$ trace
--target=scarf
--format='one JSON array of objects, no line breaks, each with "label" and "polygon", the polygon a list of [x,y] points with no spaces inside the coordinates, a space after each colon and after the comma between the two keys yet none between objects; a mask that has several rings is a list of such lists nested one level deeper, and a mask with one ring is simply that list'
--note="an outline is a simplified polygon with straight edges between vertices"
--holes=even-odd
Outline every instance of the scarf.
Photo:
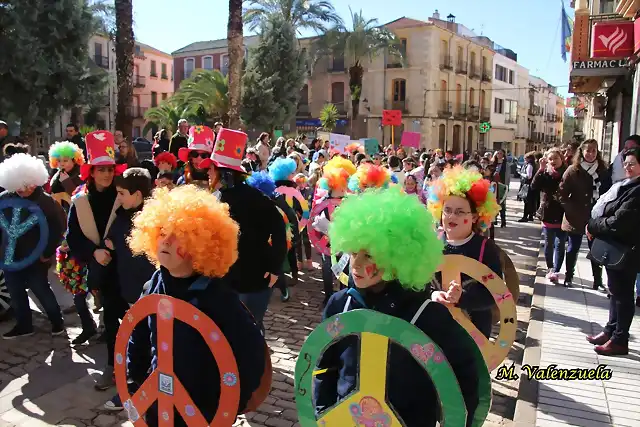
[{"label": "scarf", "polygon": [[590,163],[583,160],[581,163],[581,167],[592,177],[593,181],[592,203],[598,199],[600,186],[601,185],[599,177],[597,171],[599,165],[597,161]]}]

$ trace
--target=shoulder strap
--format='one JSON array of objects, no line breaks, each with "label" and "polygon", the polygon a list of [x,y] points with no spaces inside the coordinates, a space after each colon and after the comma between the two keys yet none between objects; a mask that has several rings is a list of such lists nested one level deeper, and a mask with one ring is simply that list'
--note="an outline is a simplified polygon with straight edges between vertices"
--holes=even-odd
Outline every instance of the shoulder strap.
[{"label": "shoulder strap", "polygon": [[191,284],[188,290],[190,291],[195,290],[197,291],[206,290],[210,282],[210,278],[205,276],[201,276]]},{"label": "shoulder strap", "polygon": [[478,261],[482,263],[483,261],[483,257],[487,241],[486,237],[485,239],[484,237],[482,242],[479,256]]},{"label": "shoulder strap", "polygon": [[413,317],[410,323],[413,325],[414,325],[421,315],[430,301],[429,299],[426,299],[419,308]]},{"label": "shoulder strap", "polygon": [[116,216],[117,209],[122,205],[117,201],[115,201],[106,226],[104,234],[103,239],[106,239],[108,233],[110,228],[112,225],[117,215]]},{"label": "shoulder strap", "polygon": [[100,236],[95,221],[92,209],[86,195],[81,195],[73,199],[73,203],[76,208],[76,211],[79,225],[84,235],[96,245],[100,245]]},{"label": "shoulder strap", "polygon": [[352,297],[350,296],[349,295],[346,301],[345,305],[342,312],[345,313],[348,311],[351,303]]}]

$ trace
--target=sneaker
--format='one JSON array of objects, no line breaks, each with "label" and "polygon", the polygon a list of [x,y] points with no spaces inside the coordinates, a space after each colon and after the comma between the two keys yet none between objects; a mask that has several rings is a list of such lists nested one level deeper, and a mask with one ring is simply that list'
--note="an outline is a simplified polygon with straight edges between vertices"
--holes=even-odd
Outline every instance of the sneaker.
[{"label": "sneaker", "polygon": [[86,330],[88,331],[83,330],[80,335],[79,335],[74,339],[72,341],[72,345],[78,345],[83,344],[87,342],[97,334],[97,332],[94,328],[93,330]]},{"label": "sneaker", "polygon": [[56,336],[60,336],[66,333],[66,331],[63,324],[62,325],[58,325],[52,326],[51,335],[55,337]]},{"label": "sneaker", "polygon": [[558,284],[557,283],[559,279],[558,274],[551,269],[550,269],[547,274],[546,277],[551,283],[556,284]]},{"label": "sneaker", "polygon": [[119,394],[116,394],[113,398],[106,402],[103,406],[104,409],[108,411],[113,411],[115,412],[122,411],[124,408],[120,398]]},{"label": "sneaker", "polygon": [[313,271],[314,269],[312,260],[308,259],[305,262],[305,267],[307,271]]},{"label": "sneaker", "polygon": [[572,283],[572,278],[568,277],[566,277],[564,281],[564,282],[563,286],[567,288],[571,288],[573,284]]},{"label": "sneaker", "polygon": [[286,302],[289,301],[290,297],[290,292],[288,288],[285,288],[284,292],[283,290],[281,296],[281,300],[282,302]]},{"label": "sneaker", "polygon": [[115,386],[114,370],[113,366],[109,366],[107,365],[104,370],[104,371],[100,376],[96,382],[94,388],[99,391],[105,391],[114,386]]},{"label": "sneaker", "polygon": [[25,337],[32,336],[34,333],[33,329],[29,329],[21,328],[16,325],[16,326],[9,331],[2,335],[2,338],[6,340],[10,340],[17,339]]}]

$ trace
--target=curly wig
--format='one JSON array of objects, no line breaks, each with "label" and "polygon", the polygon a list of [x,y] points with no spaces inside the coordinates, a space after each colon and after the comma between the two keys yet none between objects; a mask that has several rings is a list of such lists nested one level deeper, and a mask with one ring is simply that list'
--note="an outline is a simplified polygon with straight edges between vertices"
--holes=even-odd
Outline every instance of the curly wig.
[{"label": "curly wig", "polygon": [[18,153],[0,163],[0,187],[10,192],[15,192],[31,186],[41,186],[47,183],[49,179],[49,175],[45,165],[42,160],[28,154],[22,153]]},{"label": "curly wig", "polygon": [[443,206],[446,198],[453,195],[465,198],[469,201],[473,210],[478,216],[477,228],[481,231],[486,231],[495,217],[500,212],[500,207],[496,200],[496,196],[490,189],[490,182],[484,178],[479,172],[469,169],[465,169],[461,166],[456,166],[452,168],[445,169],[441,177],[432,184],[429,191],[428,207],[432,214],[436,218],[441,218]]},{"label": "curly wig", "polygon": [[356,166],[351,161],[340,156],[336,156],[328,162],[325,165],[323,169],[323,175],[318,184],[321,189],[328,191],[346,191],[348,188],[348,180],[356,171]]},{"label": "curly wig", "polygon": [[388,188],[389,184],[391,181],[392,175],[388,169],[383,167],[365,163],[358,167],[356,173],[350,177],[348,188],[353,192],[361,192],[369,188]]},{"label": "curly wig", "polygon": [[269,174],[274,181],[286,180],[293,174],[294,174],[298,166],[296,160],[289,158],[278,158],[268,167]]},{"label": "curly wig", "polygon": [[154,157],[154,164],[155,164],[157,168],[161,162],[169,163],[171,166],[172,170],[176,169],[178,164],[177,165],[177,160],[176,156],[171,153],[167,151],[165,151],[161,153]]},{"label": "curly wig", "polygon": [[261,172],[256,172],[250,175],[246,180],[247,185],[248,185],[259,190],[269,198],[274,198],[276,190],[276,186],[275,182],[268,172],[264,171],[259,171]]},{"label": "curly wig", "polygon": [[68,141],[63,141],[61,142],[57,142],[52,145],[49,150],[49,164],[52,169],[57,169],[59,166],[59,160],[62,158],[68,158],[73,160],[76,165],[83,165],[85,161],[84,155],[82,149],[77,145]]},{"label": "curly wig", "polygon": [[439,240],[435,231],[435,224],[432,216],[416,197],[404,194],[396,189],[370,189],[357,196],[348,196],[335,211],[329,227],[329,237],[333,251],[355,253],[365,249],[380,268],[384,270],[383,279],[387,281],[397,279],[405,288],[416,291],[424,290],[442,260],[443,243]]},{"label": "curly wig", "polygon": [[157,264],[158,240],[161,234],[172,235],[176,237],[179,246],[191,256],[194,270],[208,277],[223,277],[238,258],[238,245],[239,225],[230,217],[228,205],[219,202],[214,195],[193,185],[184,185],[170,191],[165,188],[156,189],[151,197],[145,201],[144,208],[133,218],[133,227],[128,243],[133,253],[137,255],[146,255],[151,262]]}]

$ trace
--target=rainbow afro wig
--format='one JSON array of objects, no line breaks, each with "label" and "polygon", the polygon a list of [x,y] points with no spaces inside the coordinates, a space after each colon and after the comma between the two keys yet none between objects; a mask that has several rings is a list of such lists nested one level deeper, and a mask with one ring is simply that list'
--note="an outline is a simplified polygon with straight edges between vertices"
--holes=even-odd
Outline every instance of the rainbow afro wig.
[{"label": "rainbow afro wig", "polygon": [[329,234],[332,250],[336,252],[356,253],[361,250],[367,251],[378,267],[384,271],[383,280],[389,281],[397,279],[405,288],[416,291],[423,290],[442,261],[443,243],[439,240],[435,231],[434,219],[422,203],[414,196],[405,194],[395,189],[370,189],[357,196],[348,196],[335,211],[329,227]]},{"label": "rainbow afro wig", "polygon": [[167,151],[165,151],[155,156],[154,157],[154,164],[158,167],[162,162],[167,163],[171,165],[172,170],[176,169],[178,165],[176,156],[171,153]]},{"label": "rainbow afro wig", "polygon": [[500,207],[496,200],[496,196],[490,189],[490,182],[484,179],[480,173],[474,170],[469,169],[465,169],[461,166],[456,166],[444,170],[442,176],[431,185],[429,190],[428,207],[432,214],[436,218],[441,218],[443,206],[447,197],[452,196],[457,196],[465,198],[469,201],[478,216],[477,228],[483,232],[487,230],[493,220],[500,211]]},{"label": "rainbow afro wig", "polygon": [[292,158],[278,158],[268,167],[269,174],[274,181],[288,180],[291,175],[294,174],[298,166],[297,162]]},{"label": "rainbow afro wig", "polygon": [[184,185],[170,191],[165,188],[156,189],[151,197],[145,201],[143,209],[133,218],[133,227],[128,243],[133,253],[137,255],[146,255],[148,259],[157,265],[158,241],[161,235],[175,236],[179,248],[191,257],[192,264],[195,271],[209,277],[223,277],[238,258],[238,247],[239,225],[230,217],[228,205],[219,202],[214,194],[193,185]]},{"label": "rainbow afro wig", "polygon": [[246,183],[250,186],[260,191],[268,197],[271,198],[275,198],[276,186],[275,182],[268,172],[264,171],[255,172],[246,179]]},{"label": "rainbow afro wig", "polygon": [[384,189],[388,188],[389,184],[392,180],[392,175],[389,170],[383,167],[365,163],[358,167],[355,174],[351,176],[348,186],[349,190],[359,193],[369,188],[375,188]]},{"label": "rainbow afro wig", "polygon": [[57,142],[52,145],[49,150],[49,161],[51,169],[57,169],[59,166],[59,160],[63,158],[68,158],[73,160],[76,165],[83,165],[85,161],[84,155],[82,149],[77,145],[68,141],[63,141],[61,142]]},{"label": "rainbow afro wig", "polygon": [[348,183],[349,179],[356,171],[356,166],[351,161],[340,156],[336,156],[326,163],[323,169],[323,177],[317,182],[320,188],[327,191],[346,191],[348,188]]}]

